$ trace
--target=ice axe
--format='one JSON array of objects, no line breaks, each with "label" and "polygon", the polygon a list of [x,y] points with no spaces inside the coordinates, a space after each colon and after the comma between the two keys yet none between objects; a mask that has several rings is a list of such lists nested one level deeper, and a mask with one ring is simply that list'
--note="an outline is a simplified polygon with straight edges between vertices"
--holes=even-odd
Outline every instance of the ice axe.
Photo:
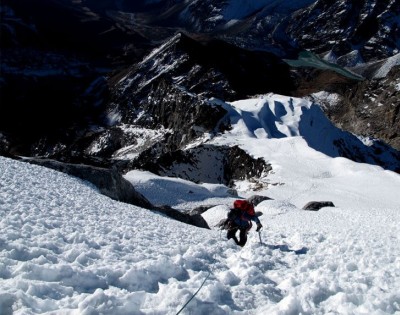
[{"label": "ice axe", "polygon": [[264,244],[262,242],[261,235],[261,231],[262,227],[258,228],[256,231],[258,232],[260,244]]}]

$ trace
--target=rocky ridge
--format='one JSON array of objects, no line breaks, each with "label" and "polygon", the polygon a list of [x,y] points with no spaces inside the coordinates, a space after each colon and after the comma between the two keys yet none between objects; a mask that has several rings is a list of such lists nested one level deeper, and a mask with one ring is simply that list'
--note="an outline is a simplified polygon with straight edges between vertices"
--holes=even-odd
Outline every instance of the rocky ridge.
[{"label": "rocky ridge", "polygon": [[[377,156],[386,151],[397,155],[386,143],[399,150],[399,114],[398,59],[394,58],[398,52],[398,22],[395,18],[398,6],[395,1],[379,2],[368,0],[351,3],[347,1],[305,1],[281,3],[262,1],[247,6],[244,11],[238,10],[238,1],[157,1],[134,3],[123,1],[64,1],[42,0],[25,7],[22,1],[6,1],[1,4],[2,58],[0,151],[2,155],[40,156],[71,163],[82,163],[109,168],[114,167],[120,172],[139,167],[167,176],[177,176],[195,181],[207,180],[231,185],[234,180],[259,176],[270,171],[269,163],[254,159],[238,149],[205,145],[203,140],[230,128],[230,121],[226,119],[226,111],[211,100],[231,101],[271,92],[291,96],[318,96],[318,100],[328,117],[339,127],[366,137],[381,138],[382,142],[374,142]],[[366,79],[360,81],[335,71],[335,67],[318,69],[307,63],[294,69],[281,58],[297,58],[303,49],[315,52],[324,60],[334,62],[362,75]],[[379,158],[362,157],[363,151],[355,152],[339,140],[337,144],[344,156],[360,161],[369,161],[386,167]],[[215,169],[207,173],[202,166],[203,160],[210,155],[214,158]],[[378,76],[389,60],[394,60],[390,72]],[[235,156],[247,166],[236,173]],[[44,12],[50,11],[54,16],[46,21]],[[60,23],[55,16],[64,15],[66,23]],[[326,19],[327,15],[337,15],[338,19]],[[204,12],[209,12],[209,18],[204,19]],[[375,55],[372,48],[380,46]]]}]

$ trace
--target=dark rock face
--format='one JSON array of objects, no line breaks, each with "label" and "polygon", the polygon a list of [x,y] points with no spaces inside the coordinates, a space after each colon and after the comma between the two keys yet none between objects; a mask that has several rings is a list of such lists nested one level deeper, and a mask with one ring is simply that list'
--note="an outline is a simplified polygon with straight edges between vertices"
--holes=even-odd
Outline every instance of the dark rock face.
[{"label": "dark rock face", "polygon": [[107,169],[80,164],[61,163],[57,161],[46,159],[29,159],[27,162],[40,165],[77,177],[92,183],[99,189],[101,193],[115,200],[128,203],[152,210],[154,207],[145,197],[135,190],[131,184],[126,180],[116,171],[112,169]]},{"label": "dark rock face", "polygon": [[163,206],[159,207],[156,207],[155,210],[168,216],[176,220],[199,227],[208,229],[210,228],[205,220],[200,214],[196,213],[185,214],[185,213],[179,211],[174,209],[169,206]]},{"label": "dark rock face", "polygon": [[1,23],[2,39],[1,44],[3,48],[15,48],[19,51],[36,48],[39,53],[53,52],[57,51],[63,55],[68,54],[89,60],[94,64],[108,67],[112,65],[124,64],[133,62],[149,48],[150,42],[132,30],[127,31],[118,27],[115,22],[108,18],[105,12],[95,12],[81,2],[66,0],[40,0],[33,2],[22,0],[4,0],[1,4],[1,11],[2,19]]},{"label": "dark rock face", "polygon": [[105,75],[110,71],[122,65],[136,61],[149,42],[133,32],[127,33],[116,27],[112,21],[103,16],[99,16],[71,1],[41,0],[33,2],[21,0],[4,0],[0,6],[1,21],[0,25],[1,37],[0,46],[1,50],[0,95],[1,110],[0,121],[1,131],[8,140],[11,153],[28,156],[41,155],[49,156],[62,147],[69,145],[81,137],[83,132],[95,125],[102,125],[103,106],[108,96],[108,87]]},{"label": "dark rock face", "polygon": [[161,213],[173,219],[202,228],[209,228],[207,223],[201,215],[197,214],[189,214],[183,213],[168,206],[154,206],[141,194],[135,190],[133,186],[114,169],[106,169],[88,165],[64,163],[48,159],[28,159],[27,162],[47,167],[76,177],[94,184],[99,190],[103,194],[115,200],[131,204],[154,211]]},{"label": "dark rock face", "polygon": [[396,172],[400,174],[400,152],[394,149],[383,142],[378,140],[367,140],[370,141],[364,144],[361,140],[354,141],[347,143],[342,139],[340,139],[333,142],[333,143],[338,149],[338,156],[345,157],[351,160],[362,163],[368,163],[372,165],[377,165],[389,170]]},{"label": "dark rock face", "polygon": [[186,1],[162,1],[154,3],[152,8],[149,3],[138,9],[126,9],[124,13],[114,12],[110,14],[112,18],[128,29],[138,29],[145,37],[150,38],[164,39],[183,29],[187,33],[194,34],[199,37],[208,36],[220,39],[245,49],[269,51],[281,57],[287,57],[291,55],[295,55],[297,50],[284,32],[285,25],[290,19],[292,13],[316,1],[314,0],[297,2],[293,1],[279,1],[263,3],[255,1],[246,3],[240,0],[226,1],[205,0],[201,1],[190,0]]},{"label": "dark rock face", "polygon": [[333,203],[330,201],[313,201],[309,202],[301,209],[306,210],[317,211],[322,208],[325,207],[335,207]]},{"label": "dark rock face", "polygon": [[196,208],[191,210],[190,212],[189,210],[189,214],[194,215],[200,215],[213,207],[217,206],[215,205],[206,205],[208,206],[202,206],[196,207]]},{"label": "dark rock face", "polygon": [[300,10],[293,18],[286,32],[295,39],[302,48],[321,54],[331,52],[334,59],[343,66],[355,66],[357,62],[368,62],[383,59],[394,55],[399,51],[400,29],[398,18],[398,12],[400,12],[400,5],[399,1],[381,0],[360,0],[356,1],[344,0],[337,1],[329,0],[318,0],[316,3],[305,9]]},{"label": "dark rock face", "polygon": [[266,200],[272,200],[272,198],[265,196],[258,195],[254,195],[252,196],[248,198],[247,197],[247,202],[248,201],[255,206],[256,206],[260,203]]},{"label": "dark rock face", "polygon": [[[214,97],[229,100],[247,97],[255,93],[275,92],[285,94],[294,88],[290,67],[271,53],[251,52],[217,40],[195,40],[179,33],[141,61],[105,81],[95,75],[83,83],[80,75],[76,94],[70,92],[67,98],[63,98],[53,110],[59,111],[51,121],[55,128],[50,127],[49,122],[44,114],[50,112],[49,106],[54,107],[56,100],[52,98],[49,102],[41,100],[37,102],[43,105],[43,111],[35,107],[35,115],[27,117],[21,116],[20,122],[29,128],[33,123],[43,127],[43,132],[24,139],[23,143],[18,143],[19,138],[4,136],[10,143],[17,142],[11,149],[16,154],[43,156],[70,161],[92,156],[105,159],[111,158],[124,146],[135,145],[139,139],[123,131],[122,124],[154,130],[164,129],[165,150],[176,150],[205,132],[214,132],[216,128],[223,131],[224,125],[217,125],[226,112],[219,106],[214,106],[205,98]],[[9,87],[11,81],[7,79],[8,92],[3,94],[7,100],[20,93]],[[18,110],[24,113],[25,100],[20,107],[6,107],[10,110]],[[11,120],[6,123],[20,131],[22,127]],[[58,99],[67,92],[54,89]],[[40,88],[32,87],[36,94],[46,95]],[[57,86],[68,89],[75,89],[65,83]],[[64,106],[62,102],[76,104],[71,107]],[[45,77],[50,81],[57,82],[57,78]],[[137,153],[145,150],[136,148]],[[30,94],[27,99],[35,99]]]},{"label": "dark rock face", "polygon": [[266,174],[272,170],[271,165],[266,163],[263,159],[259,158],[255,159],[249,156],[248,154],[238,147],[234,146],[229,148],[226,154],[228,162],[225,172],[230,181],[228,183],[232,186],[233,180],[241,180],[255,178],[259,178],[263,173]]},{"label": "dark rock face", "polygon": [[340,101],[336,106],[330,107],[329,106],[324,109],[328,116],[338,127],[360,135],[378,138],[383,140],[394,148],[400,151],[400,91],[399,87],[400,81],[400,65],[393,68],[385,78],[374,79],[361,82],[350,88],[342,97]]},{"label": "dark rock face", "polygon": [[226,128],[222,121],[227,112],[220,106],[214,105],[202,98],[187,92],[174,85],[161,81],[149,94],[147,98],[136,104],[136,108],[128,104],[123,108],[123,103],[117,103],[118,109],[113,110],[120,112],[122,122],[93,134],[84,141],[76,143],[76,150],[73,146],[73,151],[81,152],[87,156],[91,156],[103,159],[117,159],[116,163],[123,165],[123,161],[118,159],[120,155],[142,156],[144,161],[168,152],[179,150],[187,144],[206,133],[212,134]]},{"label": "dark rock face", "polygon": [[138,158],[131,167],[148,170],[161,176],[177,177],[196,182],[219,183],[231,186],[235,180],[241,180],[260,177],[261,175],[269,172],[273,168],[262,159],[255,159],[251,157],[244,151],[237,146],[231,147],[225,147],[209,145],[201,145],[192,149],[175,151],[157,156],[150,156],[151,150],[147,152]]},{"label": "dark rock face", "polygon": [[[177,149],[181,147],[202,135],[206,132],[216,132],[222,127],[217,125],[226,114],[226,112],[222,107],[213,105],[202,98],[187,92],[179,87],[162,80],[149,94],[148,98],[141,101],[138,108],[134,109],[137,112],[143,113],[139,117],[134,114],[129,117],[129,113],[132,113],[132,108],[125,116],[127,121],[136,125],[151,129],[156,129],[161,127],[168,132],[168,138],[164,144],[171,150]],[[118,102],[120,110],[122,105]],[[126,112],[122,108],[121,112]]]},{"label": "dark rock face", "polygon": [[115,84],[112,102],[119,103],[129,97],[137,97],[148,92],[162,80],[168,81],[188,91],[197,95],[208,97],[214,97],[226,100],[234,100],[247,97],[254,94],[271,92],[283,94],[288,94],[293,90],[294,86],[289,66],[279,58],[269,52],[253,51],[240,48],[222,41],[209,38],[192,38],[180,32],[171,38],[157,49],[150,54],[141,62],[111,79]]},{"label": "dark rock face", "polygon": [[228,1],[203,0],[205,1],[162,1],[137,7],[128,7],[125,2],[120,6],[120,10],[125,12],[110,14],[113,18],[126,28],[131,30],[140,29],[142,34],[148,38],[164,39],[174,34],[178,29],[201,36],[205,34],[224,40],[240,47],[273,52],[281,57],[286,58],[304,49],[310,50],[320,54],[332,52],[331,57],[341,65],[352,66],[359,60],[366,62],[385,58],[395,55],[399,50],[399,29],[398,14],[400,7],[398,1],[356,0],[358,1],[344,0],[337,1],[329,0],[287,1],[240,3],[234,0]]},{"label": "dark rock face", "polygon": [[[289,84],[280,84],[286,88],[291,86],[291,77],[289,67],[268,53],[252,53],[218,41],[198,42],[182,34],[178,34],[152,53],[141,62],[110,79],[114,86],[107,111],[110,125],[106,130],[91,134],[90,143],[83,152],[87,155],[107,159],[118,157],[120,148],[126,147],[137,156],[131,161],[118,161],[119,167],[125,171],[130,168],[139,167],[150,170],[160,175],[175,176],[196,181],[208,181],[228,184],[231,178],[241,178],[254,176],[260,171],[253,165],[259,163],[249,159],[241,163],[251,163],[244,168],[230,163],[220,162],[227,160],[234,161],[234,157],[238,152],[230,152],[228,157],[222,156],[229,151],[213,148],[212,152],[220,152],[214,156],[217,160],[210,162],[223,170],[201,171],[199,165],[195,165],[190,156],[200,155],[203,148],[190,150],[186,152],[180,151],[184,146],[207,133],[211,135],[229,128],[229,122],[224,120],[226,113],[222,106],[216,105],[204,98],[213,96],[226,98],[243,97],[254,91],[265,91],[274,90],[279,79],[274,78],[274,85],[270,86],[266,78],[272,73],[281,73],[281,78]],[[190,160],[189,164],[202,175],[175,173],[173,164],[178,164]],[[144,133],[127,131],[130,127],[149,131],[143,140]],[[243,61],[248,67],[238,69],[235,64]],[[248,81],[248,85],[239,84],[240,77]],[[263,82],[263,86],[251,85],[255,81]],[[77,147],[73,152],[80,152]],[[224,54],[231,57],[223,58]],[[149,137],[149,132],[154,135]],[[198,156],[197,161],[202,159]]]},{"label": "dark rock face", "polygon": [[349,88],[350,88],[360,82],[346,77],[335,72],[330,70],[315,69],[307,67],[308,68],[297,68],[294,76],[296,83],[296,89],[293,96],[300,97],[305,97],[313,93],[324,91],[331,93],[336,93],[341,95],[347,92]]}]

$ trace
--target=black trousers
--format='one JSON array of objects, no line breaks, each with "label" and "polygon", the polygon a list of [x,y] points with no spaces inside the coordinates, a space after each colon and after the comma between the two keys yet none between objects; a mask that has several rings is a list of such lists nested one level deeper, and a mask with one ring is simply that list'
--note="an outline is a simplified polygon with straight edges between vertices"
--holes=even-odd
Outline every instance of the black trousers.
[{"label": "black trousers", "polygon": [[[232,227],[228,230],[227,235],[228,240],[232,238],[236,243],[238,245],[242,247],[246,244],[247,240],[247,230],[249,229],[239,229],[239,227],[235,226],[233,227]],[[238,230],[240,231],[239,236],[240,240],[237,239],[236,234]]]}]

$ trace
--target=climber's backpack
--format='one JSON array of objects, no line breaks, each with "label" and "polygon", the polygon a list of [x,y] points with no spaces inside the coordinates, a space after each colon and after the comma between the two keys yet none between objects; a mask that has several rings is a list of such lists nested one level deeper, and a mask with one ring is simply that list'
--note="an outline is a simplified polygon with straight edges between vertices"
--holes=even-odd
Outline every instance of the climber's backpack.
[{"label": "climber's backpack", "polygon": [[227,218],[228,220],[233,221],[239,216],[240,216],[241,213],[241,209],[234,207],[236,208],[230,209],[230,211],[228,213]]},{"label": "climber's backpack", "polygon": [[233,222],[237,217],[241,215],[242,212],[245,212],[253,216],[253,215],[257,215],[254,210],[254,206],[249,202],[247,200],[239,199],[234,201],[233,207],[228,213],[227,218],[223,219],[216,225],[220,227],[220,229],[224,229],[228,230],[233,226]]},{"label": "climber's backpack", "polygon": [[244,212],[248,213],[249,215],[254,216],[255,214],[254,207],[251,203],[246,200],[239,199],[234,201],[234,207],[235,209],[239,209]]},{"label": "climber's backpack", "polygon": [[228,230],[233,226],[233,222],[240,214],[241,210],[237,208],[233,208],[232,210],[231,208],[227,215],[227,218],[222,219],[217,225],[219,228],[223,230],[223,229]]}]

